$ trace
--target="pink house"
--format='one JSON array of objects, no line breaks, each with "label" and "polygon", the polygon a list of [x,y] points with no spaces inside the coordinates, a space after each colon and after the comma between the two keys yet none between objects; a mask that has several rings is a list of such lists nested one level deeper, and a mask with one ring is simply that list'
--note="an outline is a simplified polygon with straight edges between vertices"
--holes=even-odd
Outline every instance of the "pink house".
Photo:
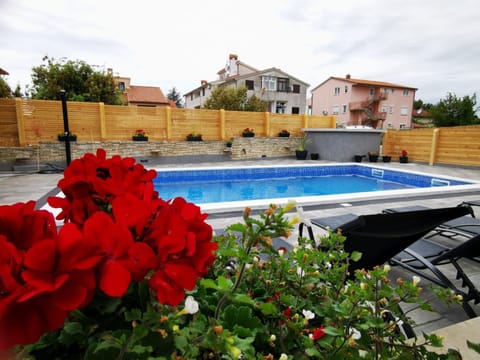
[{"label": "pink house", "polygon": [[345,78],[331,77],[314,88],[311,92],[311,110],[313,115],[332,114],[337,116],[337,127],[356,126],[368,126],[381,129],[396,129],[411,128],[412,112],[416,88],[385,82],[354,79],[348,74]]}]

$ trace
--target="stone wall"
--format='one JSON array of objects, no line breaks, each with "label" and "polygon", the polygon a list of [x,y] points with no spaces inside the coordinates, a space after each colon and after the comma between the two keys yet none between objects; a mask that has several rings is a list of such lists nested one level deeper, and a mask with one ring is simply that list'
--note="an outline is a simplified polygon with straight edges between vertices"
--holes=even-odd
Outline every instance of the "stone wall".
[{"label": "stone wall", "polygon": [[[168,161],[173,162],[182,161],[186,159],[198,161],[210,161],[217,158],[236,160],[270,157],[293,157],[300,138],[245,138],[239,137],[233,139],[231,147],[227,147],[225,141],[179,141],[175,142],[159,141],[136,142],[132,141],[90,142],[70,142],[72,160],[80,157],[89,152],[95,153],[98,148],[106,149],[107,156],[117,155],[134,157],[144,162],[157,163]],[[50,164],[61,166],[65,164],[65,142],[42,142],[37,145],[25,147],[0,147],[0,171],[10,171],[30,166],[34,169],[41,165]]]}]

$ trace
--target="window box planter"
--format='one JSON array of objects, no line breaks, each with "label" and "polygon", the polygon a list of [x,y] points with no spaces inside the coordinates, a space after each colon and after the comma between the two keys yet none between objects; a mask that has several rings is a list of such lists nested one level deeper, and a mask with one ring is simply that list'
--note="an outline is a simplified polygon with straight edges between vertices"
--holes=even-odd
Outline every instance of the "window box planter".
[{"label": "window box planter", "polygon": [[132,136],[132,141],[148,141],[148,136]]},{"label": "window box planter", "polygon": [[203,141],[202,139],[202,135],[195,135],[189,134],[191,135],[187,135],[187,141]]},{"label": "window box planter", "polygon": [[68,137],[69,142],[70,141],[77,141],[77,136],[75,135],[68,135],[70,136],[64,135],[60,135],[60,133],[58,136],[58,140],[61,141],[66,141]]}]

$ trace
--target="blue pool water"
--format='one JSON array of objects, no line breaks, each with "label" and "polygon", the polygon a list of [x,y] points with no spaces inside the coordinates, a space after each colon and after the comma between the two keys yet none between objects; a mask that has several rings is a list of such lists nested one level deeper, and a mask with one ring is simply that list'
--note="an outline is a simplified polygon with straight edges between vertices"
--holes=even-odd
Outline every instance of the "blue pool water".
[{"label": "blue pool water", "polygon": [[168,199],[180,196],[198,204],[264,199],[285,198],[366,192],[438,186],[463,185],[468,182],[404,172],[357,165],[324,165],[322,166],[302,166],[243,168],[204,169],[186,170],[159,170],[154,186],[162,198]]}]

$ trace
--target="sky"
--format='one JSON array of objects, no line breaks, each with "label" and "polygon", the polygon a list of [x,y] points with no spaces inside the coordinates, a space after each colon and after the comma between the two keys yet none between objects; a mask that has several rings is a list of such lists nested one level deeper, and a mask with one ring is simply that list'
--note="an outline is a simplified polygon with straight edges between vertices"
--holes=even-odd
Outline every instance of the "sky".
[{"label": "sky", "polygon": [[229,54],[237,54],[239,60],[259,70],[275,67],[309,84],[309,91],[332,76],[344,77],[348,73],[353,78],[390,82],[418,89],[416,99],[435,104],[450,93],[462,97],[480,93],[480,7],[475,0],[261,0],[182,0],[178,1],[144,0],[131,1],[117,0],[0,0],[0,66],[10,74],[4,78],[13,90],[19,83],[23,90],[31,81],[32,68],[41,65],[44,55],[55,59],[82,60],[104,72],[111,67],[115,75],[130,77],[132,85],[159,86],[165,94],[174,87],[183,94],[199,86],[201,80],[213,81],[218,78],[217,72],[225,66]]}]

